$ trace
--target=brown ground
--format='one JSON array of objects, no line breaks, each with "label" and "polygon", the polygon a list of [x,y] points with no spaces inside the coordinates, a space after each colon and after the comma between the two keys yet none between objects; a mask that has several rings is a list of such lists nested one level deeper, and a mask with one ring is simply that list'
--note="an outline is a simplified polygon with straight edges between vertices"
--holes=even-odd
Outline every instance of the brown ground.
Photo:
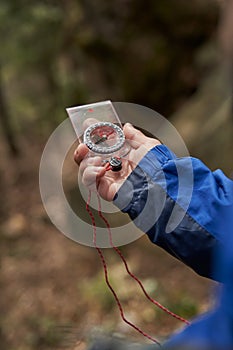
[{"label": "brown ground", "polygon": [[[117,308],[104,283],[100,262],[95,250],[75,243],[64,236],[51,224],[43,208],[40,198],[38,186],[38,166],[43,146],[28,140],[21,143],[24,154],[19,159],[9,160],[5,158],[6,150],[1,147],[2,193],[2,218],[0,230],[1,284],[1,297],[0,301],[1,313],[1,349],[13,350],[56,349],[63,345],[69,349],[84,349],[86,340],[96,331],[113,332],[145,341],[121,322]],[[197,276],[192,271],[151,244],[146,236],[122,249],[132,269],[144,282],[147,288],[159,301],[185,317],[190,317],[207,309],[211,302],[209,298],[210,282]],[[110,266],[112,279],[125,307],[128,318],[156,337],[163,338],[180,326],[176,321],[159,311],[144,298],[137,285],[125,275],[122,265],[113,251],[107,249],[106,254]]]}]

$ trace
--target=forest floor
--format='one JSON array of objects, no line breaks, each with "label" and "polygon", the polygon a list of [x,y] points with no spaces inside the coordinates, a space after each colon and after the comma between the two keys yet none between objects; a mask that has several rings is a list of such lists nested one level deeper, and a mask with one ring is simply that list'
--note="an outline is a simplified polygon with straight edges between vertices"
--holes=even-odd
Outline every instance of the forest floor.
[{"label": "forest floor", "polygon": [[[6,150],[2,144],[0,148],[2,177],[1,182],[2,203],[1,208],[2,213],[0,231],[1,284],[1,295],[0,304],[1,310],[0,323],[1,350],[44,350],[61,348],[83,350],[86,342],[95,334],[100,332],[116,334],[142,342],[146,341],[121,321],[117,307],[105,284],[101,263],[95,249],[80,245],[70,240],[60,233],[51,223],[43,207],[40,196],[38,179],[40,158],[46,141],[38,143],[32,135],[28,135],[27,140],[20,140],[22,153],[19,158],[11,159],[6,156]],[[122,251],[126,257],[132,270],[144,283],[151,295],[173,311],[186,318],[190,318],[208,309],[213,302],[212,291],[213,284],[197,275],[181,263],[150,243],[144,235],[135,242],[123,247]],[[181,325],[176,321],[156,308],[143,296],[136,283],[127,277],[121,263],[116,255],[110,248],[105,251],[112,279],[126,311],[126,316],[144,330],[159,339],[164,339]]]}]

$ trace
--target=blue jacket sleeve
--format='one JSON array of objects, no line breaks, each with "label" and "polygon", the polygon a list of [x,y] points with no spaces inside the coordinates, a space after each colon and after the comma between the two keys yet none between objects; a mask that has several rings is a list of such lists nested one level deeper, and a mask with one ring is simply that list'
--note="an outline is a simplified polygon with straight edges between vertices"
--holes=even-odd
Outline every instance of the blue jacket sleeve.
[{"label": "blue jacket sleeve", "polygon": [[223,285],[219,291],[217,306],[213,311],[199,317],[191,323],[191,325],[174,335],[164,344],[163,348],[167,350],[232,350],[233,348],[233,285],[233,206],[222,207],[218,214],[222,219],[222,229],[223,249],[217,252],[214,265],[215,271],[219,278],[223,281]]},{"label": "blue jacket sleeve", "polygon": [[215,278],[213,271],[213,259],[215,251],[220,249],[223,243],[222,216],[218,213],[231,205],[233,201],[232,182],[219,170],[212,172],[199,160],[191,157],[177,158],[166,146],[162,145],[154,148],[147,153],[119,190],[114,199],[114,203],[124,212],[128,213],[135,225],[148,235],[151,241],[165,250],[195,270],[199,274],[211,278]]}]

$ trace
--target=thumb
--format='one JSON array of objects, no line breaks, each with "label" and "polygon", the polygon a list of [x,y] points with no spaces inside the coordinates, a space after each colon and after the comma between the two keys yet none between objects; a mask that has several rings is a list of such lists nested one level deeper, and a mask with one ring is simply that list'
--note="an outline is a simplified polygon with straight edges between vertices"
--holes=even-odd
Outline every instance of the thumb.
[{"label": "thumb", "polygon": [[150,149],[161,144],[161,143],[158,139],[145,136],[141,131],[133,127],[130,123],[126,123],[123,129],[126,138],[134,149],[138,149],[139,147],[143,145],[145,149],[149,150]]},{"label": "thumb", "polygon": [[133,127],[130,123],[126,123],[123,128],[124,134],[125,134],[125,138],[129,141],[130,141],[130,144],[134,147],[132,148],[137,148],[146,141],[147,137],[140,131]]}]

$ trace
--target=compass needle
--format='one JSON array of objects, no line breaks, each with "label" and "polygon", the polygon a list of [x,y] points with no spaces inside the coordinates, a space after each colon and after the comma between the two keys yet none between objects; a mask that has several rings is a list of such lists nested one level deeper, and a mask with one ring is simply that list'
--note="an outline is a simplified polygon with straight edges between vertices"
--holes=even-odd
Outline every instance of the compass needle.
[{"label": "compass needle", "polygon": [[98,140],[94,143],[97,144],[101,143],[107,140],[109,138],[105,135],[101,137],[102,138],[96,139]]}]

